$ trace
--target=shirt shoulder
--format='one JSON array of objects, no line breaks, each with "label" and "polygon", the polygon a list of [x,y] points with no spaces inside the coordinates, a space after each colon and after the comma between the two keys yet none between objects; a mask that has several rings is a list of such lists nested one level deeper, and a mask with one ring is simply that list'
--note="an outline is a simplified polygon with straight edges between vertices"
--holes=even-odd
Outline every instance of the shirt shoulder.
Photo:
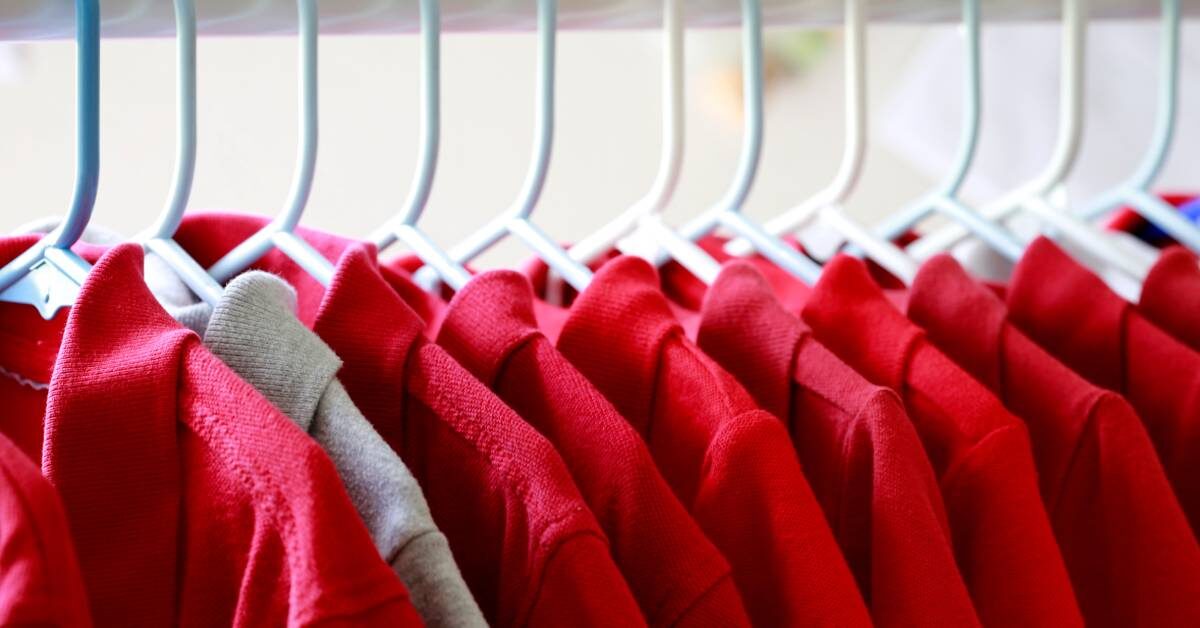
[{"label": "shirt shoulder", "polygon": [[[240,583],[239,590],[279,601],[275,604],[238,605],[239,621],[272,623],[285,620],[303,623],[371,617],[413,626],[422,623],[403,585],[383,562],[343,488],[332,462],[316,443],[196,341],[185,346],[181,368],[179,419],[195,438],[182,444],[186,469],[185,488],[187,543],[193,556],[211,555],[211,549],[199,546],[224,536],[228,544],[248,550],[244,565],[222,565],[219,561],[189,566],[189,573],[200,578],[218,578]],[[206,595],[220,595],[216,591],[206,592],[203,583],[184,584],[184,589],[196,595],[183,603],[204,606]],[[218,570],[238,567],[244,572],[236,576]]]}]

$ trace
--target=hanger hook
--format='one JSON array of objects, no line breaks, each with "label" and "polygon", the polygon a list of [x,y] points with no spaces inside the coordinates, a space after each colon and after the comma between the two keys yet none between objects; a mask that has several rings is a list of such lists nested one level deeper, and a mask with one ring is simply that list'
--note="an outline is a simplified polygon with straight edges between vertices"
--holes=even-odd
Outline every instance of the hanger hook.
[{"label": "hanger hook", "polygon": [[[97,194],[100,157],[99,153],[100,7],[98,0],[75,0],[77,66],[76,123],[77,170],[71,205],[62,224],[0,269],[0,300],[34,305],[45,319],[51,318],[60,307],[72,303],[91,266],[69,249],[79,240],[91,218]],[[44,268],[50,272],[56,281],[23,281],[33,272]]]},{"label": "hanger hook", "polygon": [[409,193],[398,216],[381,227],[370,237],[380,252],[398,240],[402,240],[415,251],[420,259],[436,270],[443,280],[456,290],[461,289],[470,278],[470,273],[459,263],[455,261],[416,226],[427,205],[438,160],[440,137],[440,9],[438,0],[419,0],[420,32],[422,52],[421,85],[421,138],[417,168]]},{"label": "hanger hook", "polygon": [[313,183],[318,144],[318,49],[319,19],[316,0],[297,0],[300,45],[299,110],[300,139],[295,172],[284,211],[268,225],[233,249],[209,268],[209,273],[219,281],[225,281],[247,268],[273,247],[279,248],[321,284],[327,286],[333,278],[333,268],[329,261],[294,233],[306,207]]}]

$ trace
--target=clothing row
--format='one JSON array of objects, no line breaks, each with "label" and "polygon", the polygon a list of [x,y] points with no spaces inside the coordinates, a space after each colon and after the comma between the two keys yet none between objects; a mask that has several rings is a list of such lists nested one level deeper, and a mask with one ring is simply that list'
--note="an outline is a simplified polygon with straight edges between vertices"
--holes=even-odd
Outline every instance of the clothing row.
[{"label": "clothing row", "polygon": [[[839,254],[811,288],[759,258],[728,259],[717,237],[701,243],[726,263],[710,287],[672,263],[658,270],[639,258],[612,254],[583,293],[553,298],[545,265],[479,273],[458,294],[428,292],[412,280],[416,258],[379,261],[372,245],[304,228],[296,232],[337,267],[327,288],[276,250],[229,283],[216,307],[197,302],[162,260],[93,226],[74,250],[94,264],[73,307],[46,321],[29,305],[0,305],[0,623],[63,625],[834,626],[1195,625],[1200,617],[1200,331],[1189,318],[1200,306],[1200,263],[1182,247],[1164,248],[1134,305],[1047,238],[1035,239],[1004,283],[982,281],[949,254],[931,258],[906,289],[871,264]],[[175,240],[206,267],[268,223],[267,217],[197,212],[186,217]],[[0,239],[0,261],[9,262],[55,225]]]}]

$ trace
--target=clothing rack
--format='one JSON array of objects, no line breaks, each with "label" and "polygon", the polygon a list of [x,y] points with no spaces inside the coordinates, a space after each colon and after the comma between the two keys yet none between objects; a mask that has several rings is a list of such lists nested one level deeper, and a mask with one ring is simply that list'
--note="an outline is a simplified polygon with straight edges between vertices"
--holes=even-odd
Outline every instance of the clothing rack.
[{"label": "clothing rack", "polygon": [[[199,35],[284,35],[296,32],[296,6],[288,0],[200,0],[196,2]],[[327,0],[319,6],[322,34],[380,34],[417,31],[419,3],[408,0]],[[662,18],[662,0],[566,0],[559,6],[559,28],[566,29],[658,28]],[[533,31],[537,4],[531,0],[453,0],[442,3],[443,30],[450,32],[501,31]],[[69,39],[75,30],[72,0],[0,2],[0,40]],[[105,0],[102,9],[102,37],[163,37],[175,34],[172,3],[140,0]],[[870,0],[867,5],[869,20],[908,23],[957,21],[961,14],[958,2],[943,0]],[[843,16],[841,0],[762,0],[764,23],[769,26],[839,24]],[[1061,3],[1044,0],[984,0],[982,10],[985,19],[1013,21],[1058,19]],[[688,0],[684,13],[688,27],[717,27],[737,25],[740,19],[738,3],[730,0]],[[1090,4],[1090,19],[1150,18],[1157,15],[1157,1],[1093,0]],[[1200,16],[1200,2],[1184,2],[1184,16]]]}]

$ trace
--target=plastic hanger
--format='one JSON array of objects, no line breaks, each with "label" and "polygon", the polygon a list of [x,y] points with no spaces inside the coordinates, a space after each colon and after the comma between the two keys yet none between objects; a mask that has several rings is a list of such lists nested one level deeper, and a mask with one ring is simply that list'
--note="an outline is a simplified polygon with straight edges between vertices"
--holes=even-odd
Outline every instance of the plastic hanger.
[{"label": "plastic hanger", "polygon": [[582,239],[568,250],[568,254],[578,262],[589,263],[616,245],[625,254],[638,254],[636,242],[640,236],[661,246],[694,275],[706,284],[712,284],[720,270],[720,264],[699,246],[679,235],[663,223],[661,215],[677,185],[682,162],[684,139],[684,53],[682,0],[665,0],[663,8],[663,128],[662,145],[658,172],[649,191],[616,219]]},{"label": "plastic hanger", "polygon": [[1148,190],[1158,176],[1168,156],[1174,135],[1177,115],[1180,43],[1180,0],[1162,0],[1162,38],[1158,109],[1152,142],[1147,153],[1131,178],[1080,211],[1078,215],[1090,219],[1127,204],[1139,214],[1194,251],[1200,251],[1200,228]]},{"label": "plastic hanger", "polygon": [[186,210],[193,182],[196,157],[196,20],[193,0],[175,0],[177,43],[177,155],[171,190],[166,203],[156,223],[143,240],[143,246],[157,255],[166,262],[196,295],[209,304],[215,306],[223,293],[223,288],[206,270],[175,242],[174,237]]},{"label": "plastic hanger", "polygon": [[439,149],[440,128],[440,10],[437,0],[420,0],[420,21],[422,52],[422,140],[420,148],[418,169],[401,213],[372,234],[371,239],[381,251],[398,240],[405,242],[425,264],[434,269],[446,283],[456,290],[460,289],[470,280],[470,273],[433,242],[416,224],[427,205],[436,168]]},{"label": "plastic hanger", "polygon": [[[846,0],[844,4],[846,69],[845,95],[846,113],[846,146],[839,169],[830,185],[806,201],[766,223],[764,229],[768,234],[775,235],[794,230],[815,216],[836,230],[851,243],[856,245],[892,274],[908,285],[916,275],[917,265],[905,252],[889,242],[877,237],[847,215],[842,206],[855,186],[861,173],[866,141],[866,111],[865,60],[866,45],[865,24],[862,0]],[[748,253],[747,244],[731,242],[728,250],[734,253]],[[692,237],[695,232],[689,227],[684,230],[685,235]]]},{"label": "plastic hanger", "polygon": [[1024,247],[1007,229],[987,219],[959,200],[958,195],[974,159],[979,135],[981,114],[980,0],[962,0],[962,25],[965,37],[964,113],[963,129],[953,166],[947,177],[932,191],[885,219],[874,231],[884,239],[894,240],[935,211],[941,212],[964,226],[992,248],[1010,261],[1016,261],[1022,254]]},{"label": "plastic hanger", "polygon": [[[1144,278],[1149,266],[1148,262],[1118,247],[1104,234],[1094,227],[1055,207],[1056,198],[1063,196],[1063,183],[1075,161],[1081,139],[1083,116],[1083,93],[1087,0],[1063,0],[1062,76],[1060,100],[1059,130],[1054,153],[1047,167],[1035,178],[994,202],[984,206],[980,213],[992,220],[1001,220],[1018,211],[1027,211],[1084,252],[1138,281]],[[962,225],[951,224],[912,243],[907,249],[920,260],[952,246],[968,234]]]},{"label": "plastic hanger", "polygon": [[0,301],[27,304],[36,307],[43,318],[52,319],[59,308],[73,304],[91,266],[69,249],[80,238],[90,220],[95,201],[99,174],[99,73],[100,6],[98,0],[75,0],[76,22],[77,76],[76,113],[77,169],[72,202],[67,214],[61,225],[0,269]]},{"label": "plastic hanger", "polygon": [[[761,8],[758,0],[742,0],[743,108],[744,112],[743,141],[737,173],[732,184],[718,203],[690,223],[680,233],[693,242],[721,226],[749,241],[758,253],[806,283],[814,284],[821,272],[820,266],[779,239],[767,233],[761,226],[744,216],[741,211],[755,176],[760,156],[764,123],[763,100],[763,61]],[[653,261],[657,264],[664,264],[671,252],[665,248],[656,253]]]},{"label": "plastic hanger", "polygon": [[460,263],[467,263],[508,235],[513,235],[530,247],[552,270],[558,273],[576,290],[583,290],[591,280],[592,274],[588,268],[568,255],[561,247],[529,219],[541,195],[549,163],[553,136],[555,51],[557,24],[557,0],[538,0],[538,25],[539,53],[534,155],[524,183],[517,199],[505,212],[450,250],[450,257]]},{"label": "plastic hanger", "polygon": [[209,268],[209,273],[220,282],[226,281],[247,268],[274,247],[283,252],[323,285],[328,286],[334,273],[332,264],[307,243],[294,233],[307,203],[313,182],[318,140],[318,18],[316,0],[298,0],[300,52],[300,146],[295,173],[285,211],[261,230],[237,246]]}]

